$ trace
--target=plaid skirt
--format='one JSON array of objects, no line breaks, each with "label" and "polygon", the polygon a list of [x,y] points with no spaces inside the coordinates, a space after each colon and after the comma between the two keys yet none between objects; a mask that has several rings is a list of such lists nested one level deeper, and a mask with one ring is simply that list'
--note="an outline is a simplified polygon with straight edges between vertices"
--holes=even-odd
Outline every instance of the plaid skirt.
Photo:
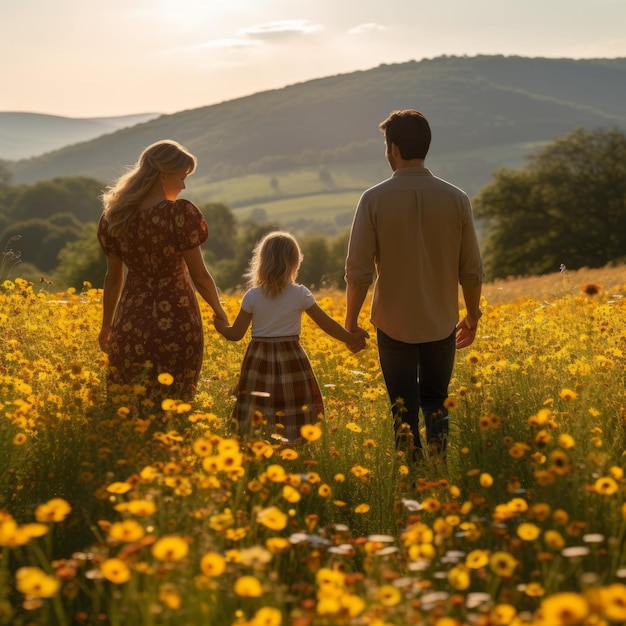
[{"label": "plaid skirt", "polygon": [[237,400],[232,414],[239,424],[241,433],[246,434],[264,422],[263,430],[268,437],[274,434],[293,443],[300,438],[300,427],[305,424],[314,423],[323,417],[324,407],[320,388],[307,355],[301,345],[298,336],[292,337],[262,338],[253,338],[248,346],[242,364],[240,377],[235,393]]}]

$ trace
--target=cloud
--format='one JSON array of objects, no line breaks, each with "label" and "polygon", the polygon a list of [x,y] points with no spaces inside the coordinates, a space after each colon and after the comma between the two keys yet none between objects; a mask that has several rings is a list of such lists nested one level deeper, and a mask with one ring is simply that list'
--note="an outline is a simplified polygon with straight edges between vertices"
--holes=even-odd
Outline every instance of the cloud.
[{"label": "cloud", "polygon": [[239,34],[246,37],[261,39],[272,39],[294,35],[306,35],[318,32],[325,28],[321,25],[302,19],[286,20],[268,22],[259,24],[240,30]]},{"label": "cloud", "polygon": [[385,30],[385,26],[375,23],[365,23],[356,26],[348,30],[347,33],[349,35],[360,35],[367,34],[374,31],[380,31]]},{"label": "cloud", "polygon": [[236,37],[227,37],[206,41],[196,48],[227,49],[248,48],[263,45],[263,41],[289,37],[295,35],[307,35],[318,32],[325,28],[321,25],[302,19],[296,20],[284,20],[262,23],[239,30]]}]

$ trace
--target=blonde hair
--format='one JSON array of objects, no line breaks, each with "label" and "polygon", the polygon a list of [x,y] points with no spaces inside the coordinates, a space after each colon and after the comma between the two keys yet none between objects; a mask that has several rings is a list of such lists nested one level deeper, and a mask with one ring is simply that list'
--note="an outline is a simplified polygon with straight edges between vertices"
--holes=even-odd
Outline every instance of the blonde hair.
[{"label": "blonde hair", "polygon": [[286,286],[292,283],[296,277],[303,258],[300,248],[295,238],[289,233],[281,231],[274,231],[264,236],[255,246],[248,270],[245,275],[248,280],[248,287],[261,287],[264,293],[271,298],[278,296]]},{"label": "blonde hair", "polygon": [[110,233],[115,236],[123,235],[127,230],[129,222],[135,214],[140,202],[152,188],[160,173],[181,173],[190,174],[196,169],[197,159],[185,147],[173,140],[163,140],[152,144],[144,149],[135,165],[120,177],[112,185],[108,186],[102,195],[103,213],[107,219]]}]

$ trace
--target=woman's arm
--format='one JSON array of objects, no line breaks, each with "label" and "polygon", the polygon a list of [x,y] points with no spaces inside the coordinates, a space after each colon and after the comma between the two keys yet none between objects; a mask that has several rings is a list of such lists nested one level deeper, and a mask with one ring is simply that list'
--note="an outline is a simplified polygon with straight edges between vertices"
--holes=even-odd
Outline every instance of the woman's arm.
[{"label": "woman's arm", "polygon": [[217,331],[227,339],[231,341],[239,341],[245,334],[252,320],[252,314],[240,309],[240,310],[233,324],[229,326],[227,321],[216,317],[214,320],[214,324]]},{"label": "woman's arm", "polygon": [[206,266],[199,246],[183,252],[182,254],[187,265],[190,276],[197,290],[206,302],[210,305],[214,312],[216,317],[227,322],[229,321],[220,301],[217,287],[213,278]]},{"label": "woman's arm", "polygon": [[102,351],[108,354],[109,346],[110,330],[117,305],[119,301],[124,282],[124,264],[120,257],[111,255],[106,257],[107,263],[107,269],[104,281],[103,290],[103,313],[101,329],[99,336],[99,344]]},{"label": "woman's arm", "polygon": [[334,338],[347,344],[352,351],[357,351],[365,347],[365,339],[369,337],[368,332],[362,329],[351,332],[347,330],[331,317],[316,303],[304,311],[308,316],[325,332]]}]

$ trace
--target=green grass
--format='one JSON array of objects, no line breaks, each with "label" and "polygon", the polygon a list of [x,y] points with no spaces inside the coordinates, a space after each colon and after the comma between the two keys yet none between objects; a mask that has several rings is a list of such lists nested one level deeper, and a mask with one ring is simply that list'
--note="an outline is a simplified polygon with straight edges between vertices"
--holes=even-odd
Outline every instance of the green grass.
[{"label": "green grass", "polygon": [[[190,179],[188,196],[197,203],[218,202],[227,205],[239,219],[254,218],[258,220],[258,209],[264,210],[267,220],[296,231],[317,232],[332,235],[348,226],[361,193],[367,188],[391,175],[381,142],[380,159],[356,163],[309,166],[260,174],[248,174],[225,180],[215,181],[199,178]],[[502,167],[522,167],[528,155],[536,151],[541,145],[534,143],[505,144],[487,149],[470,149],[439,156],[434,142],[431,155],[427,158],[426,165],[435,174],[462,188],[473,197],[481,186],[488,183],[494,171]],[[325,183],[320,173],[324,170],[332,175],[332,181]]]}]

